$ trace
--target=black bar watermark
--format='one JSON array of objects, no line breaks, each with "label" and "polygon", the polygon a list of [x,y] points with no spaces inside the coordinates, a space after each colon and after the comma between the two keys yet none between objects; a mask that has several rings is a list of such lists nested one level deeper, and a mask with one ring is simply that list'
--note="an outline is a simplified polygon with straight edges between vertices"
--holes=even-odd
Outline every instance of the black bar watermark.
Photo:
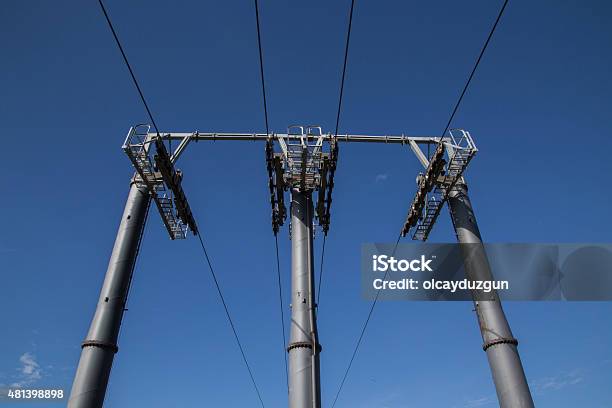
[{"label": "black bar watermark", "polygon": [[433,300],[454,301],[477,300],[558,301],[612,301],[612,244],[535,244],[531,243],[455,244],[410,243],[399,244],[394,253],[395,244],[362,244],[362,294],[366,299],[393,300],[428,301]]}]

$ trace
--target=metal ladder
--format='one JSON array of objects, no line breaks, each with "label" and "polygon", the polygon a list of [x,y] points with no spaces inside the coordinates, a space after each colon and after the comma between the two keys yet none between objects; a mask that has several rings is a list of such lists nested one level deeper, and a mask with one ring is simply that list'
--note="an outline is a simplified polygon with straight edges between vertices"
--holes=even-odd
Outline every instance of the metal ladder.
[{"label": "metal ladder", "polygon": [[443,198],[442,189],[436,186],[427,201],[425,207],[425,214],[417,225],[412,237],[413,240],[418,240],[425,241],[427,238],[437,218],[444,203]]}]

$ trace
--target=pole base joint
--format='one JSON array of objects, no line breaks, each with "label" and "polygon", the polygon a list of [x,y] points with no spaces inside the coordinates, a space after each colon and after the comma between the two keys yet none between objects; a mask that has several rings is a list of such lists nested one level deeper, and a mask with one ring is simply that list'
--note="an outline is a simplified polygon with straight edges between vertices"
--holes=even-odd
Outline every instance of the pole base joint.
[{"label": "pole base joint", "polygon": [[483,351],[485,351],[489,348],[495,345],[502,344],[511,344],[517,346],[519,341],[515,338],[498,338],[487,342],[483,344]]},{"label": "pole base joint", "polygon": [[[289,352],[293,349],[300,348],[308,348],[312,350],[314,345],[310,342],[295,342],[290,344],[287,348],[287,352]],[[317,353],[319,353],[323,350],[321,344],[316,344],[316,349]]]},{"label": "pole base joint", "polygon": [[86,347],[96,347],[113,351],[116,354],[118,351],[118,347],[116,344],[104,342],[103,341],[91,340],[85,340],[81,345],[82,349]]}]

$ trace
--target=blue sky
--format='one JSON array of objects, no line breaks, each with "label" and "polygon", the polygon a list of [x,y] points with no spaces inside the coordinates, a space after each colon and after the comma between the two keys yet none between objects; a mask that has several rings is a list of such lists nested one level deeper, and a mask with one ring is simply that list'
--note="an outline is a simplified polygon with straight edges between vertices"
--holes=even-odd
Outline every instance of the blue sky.
[{"label": "blue sky", "polygon": [[[83,340],[95,306],[133,170],[119,147],[130,125],[148,120],[96,1],[8,1],[0,14],[0,125],[5,153],[0,164],[6,194],[1,202],[0,265],[4,279],[1,288],[0,382],[70,388]],[[612,204],[609,117],[612,106],[611,7],[606,1],[511,1],[452,126],[470,129],[480,150],[466,175],[484,239],[490,242],[609,242]],[[139,258],[106,400],[107,407],[229,406],[258,405],[196,240],[169,242],[158,215],[152,212]],[[340,132],[370,134],[440,134],[500,5],[498,1],[383,2],[356,2]],[[160,127],[172,131],[264,131],[252,1],[108,1],[107,6]],[[267,406],[287,406],[278,310],[273,234],[270,227],[263,145],[219,142],[192,145],[181,159],[185,187]],[[470,303],[380,303],[337,406],[341,407],[495,407],[495,392]],[[319,317],[324,407],[331,403],[369,306],[360,295],[359,257],[362,242],[393,242],[414,192],[418,164],[407,147],[341,146]],[[263,2],[260,7],[271,129],[282,132],[290,123],[319,123],[328,131],[334,126],[349,1]],[[612,407],[611,303],[516,303],[505,305],[538,407]],[[289,241],[286,227],[279,235],[285,296],[289,285]],[[445,211],[429,240],[450,243],[454,237]]]}]

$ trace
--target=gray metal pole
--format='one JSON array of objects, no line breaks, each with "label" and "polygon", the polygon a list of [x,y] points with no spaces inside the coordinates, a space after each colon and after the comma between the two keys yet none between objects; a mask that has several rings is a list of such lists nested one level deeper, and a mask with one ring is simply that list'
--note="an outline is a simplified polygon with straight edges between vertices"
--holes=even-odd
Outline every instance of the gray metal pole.
[{"label": "gray metal pole", "polygon": [[94,316],[86,339],[83,343],[81,355],[68,403],[68,408],[102,408],[114,355],[118,351],[117,340],[139,245],[145,223],[150,197],[145,187],[138,187],[133,181],[130,190],[104,281],[96,311]]},{"label": "gray metal pole", "polygon": [[[474,299],[475,308],[484,344],[483,348],[487,355],[498,397],[500,408],[533,408],[534,405],[517,348],[518,342],[513,336],[497,293],[493,293],[487,300]],[[467,261],[465,267],[467,278],[474,280],[491,280],[492,276],[472,206],[468,194],[467,186],[464,180],[459,180],[449,195],[449,207],[458,241],[462,246],[463,255]]]},{"label": "gray metal pole", "polygon": [[292,270],[290,343],[287,349],[289,356],[289,408],[320,408],[320,374],[319,353],[321,349],[318,339],[316,320],[314,284],[313,255],[313,213],[312,192],[300,192],[296,188],[292,191],[291,214]]}]

